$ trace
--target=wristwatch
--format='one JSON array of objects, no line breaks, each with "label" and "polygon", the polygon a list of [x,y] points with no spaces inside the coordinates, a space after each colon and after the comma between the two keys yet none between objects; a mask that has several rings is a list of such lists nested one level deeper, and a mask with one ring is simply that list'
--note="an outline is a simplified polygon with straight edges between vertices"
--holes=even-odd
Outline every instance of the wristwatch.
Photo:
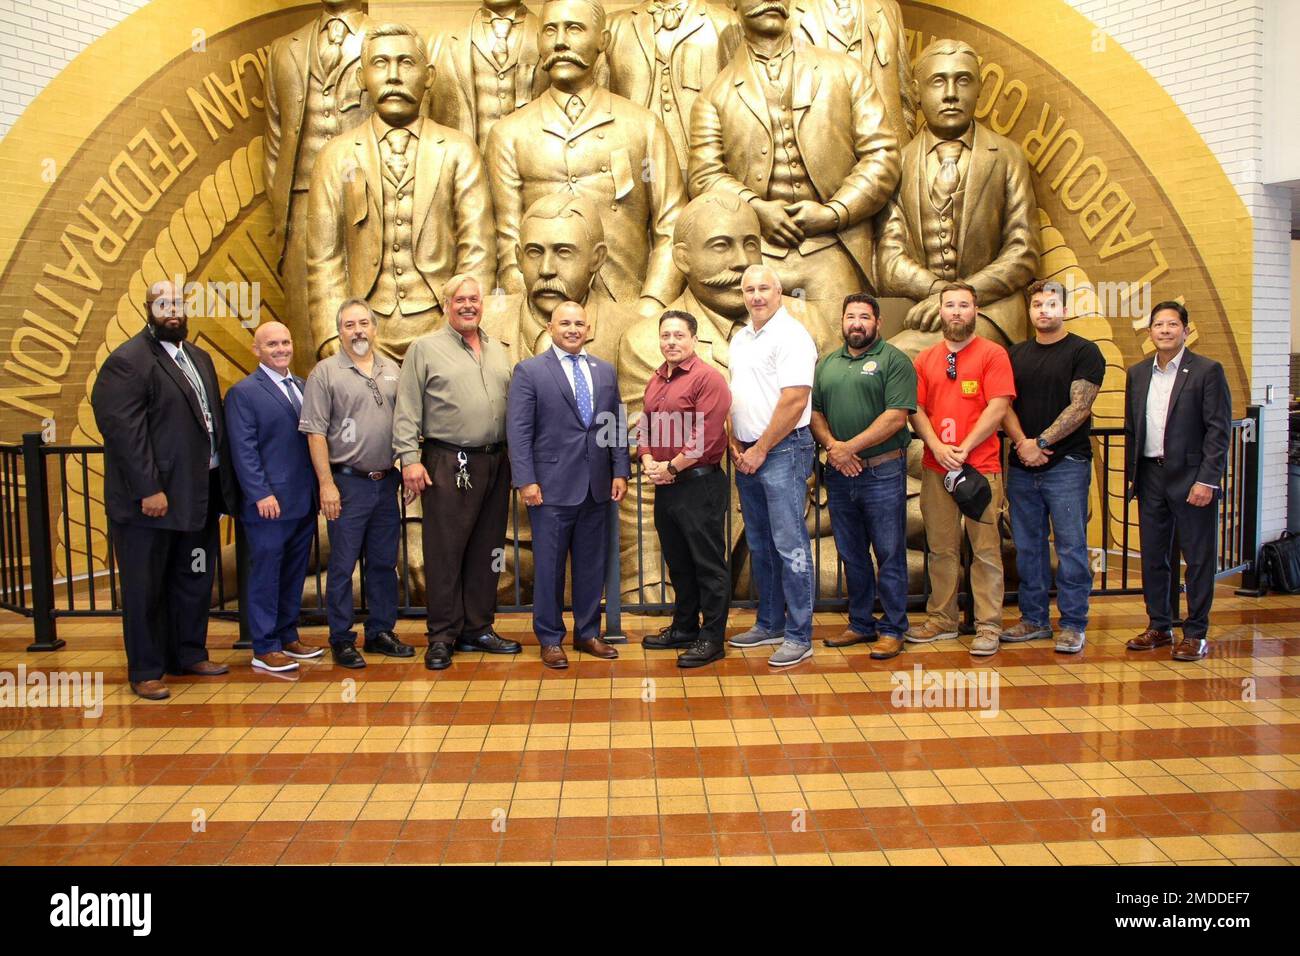
[{"label": "wristwatch", "polygon": [[666,465],[666,469],[673,477],[677,477],[679,474],[679,470],[674,466],[670,460]]},{"label": "wristwatch", "polygon": [[1045,438],[1040,437],[1036,439],[1036,444],[1039,449],[1045,449],[1049,447],[1050,443]]}]

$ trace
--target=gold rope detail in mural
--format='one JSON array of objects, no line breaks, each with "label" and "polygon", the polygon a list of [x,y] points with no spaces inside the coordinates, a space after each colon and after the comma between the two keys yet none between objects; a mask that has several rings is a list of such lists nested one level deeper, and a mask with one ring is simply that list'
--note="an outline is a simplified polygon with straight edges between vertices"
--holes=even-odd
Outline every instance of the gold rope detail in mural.
[{"label": "gold rope detail in mural", "polygon": [[[99,347],[78,411],[72,437],[73,444],[97,444],[103,441],[95,423],[90,397],[99,368],[110,352],[138,332],[145,322],[143,302],[146,290],[152,283],[177,276],[188,277],[224,231],[264,190],[262,175],[262,136],[257,136],[226,159],[191,192],[159,233],[153,247],[142,258],[141,266],[129,278],[127,291],[119,298],[117,311],[106,327],[104,343]],[[91,555],[93,568],[97,571],[107,567],[106,513],[104,508],[102,458],[89,455],[85,473],[89,476],[89,488],[82,486],[82,455],[69,456],[68,495],[74,502],[84,493],[89,501],[89,528],[84,509],[76,508],[68,515],[66,532],[62,513],[57,518],[56,570],[66,570],[70,550],[74,573],[85,572],[87,552]],[[54,506],[65,511],[66,501],[57,501]]]}]

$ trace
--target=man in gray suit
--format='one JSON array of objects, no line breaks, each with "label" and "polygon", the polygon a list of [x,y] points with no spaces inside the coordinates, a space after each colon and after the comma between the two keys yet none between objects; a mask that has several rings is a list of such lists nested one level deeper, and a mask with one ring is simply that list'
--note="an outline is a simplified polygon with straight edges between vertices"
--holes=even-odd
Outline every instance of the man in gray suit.
[{"label": "man in gray suit", "polygon": [[566,559],[573,563],[574,649],[604,659],[617,658],[617,651],[599,637],[599,607],[603,592],[611,501],[618,502],[624,497],[630,472],[629,455],[619,413],[622,402],[614,365],[586,354],[586,313],[577,302],[565,302],[553,311],[550,322],[551,348],[516,366],[507,401],[507,435],[513,483],[528,509],[533,537],[534,565],[534,631],[541,645],[542,662],[547,668],[562,669],[569,665],[561,644],[566,633],[562,618]]}]

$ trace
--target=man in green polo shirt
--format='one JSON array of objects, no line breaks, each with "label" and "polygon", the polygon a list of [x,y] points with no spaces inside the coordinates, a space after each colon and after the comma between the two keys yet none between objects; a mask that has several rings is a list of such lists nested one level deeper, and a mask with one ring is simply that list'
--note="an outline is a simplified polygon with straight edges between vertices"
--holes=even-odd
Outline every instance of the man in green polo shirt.
[{"label": "man in green polo shirt", "polygon": [[[917,406],[917,381],[913,365],[904,353],[880,337],[878,301],[869,294],[856,293],[845,297],[842,312],[843,347],[824,358],[817,367],[813,388],[811,429],[817,441],[827,449],[826,483],[834,539],[844,565],[849,599],[849,628],[838,637],[823,641],[829,647],[845,647],[861,642],[873,643],[871,657],[882,660],[895,656],[903,649],[903,635],[907,632],[906,491],[906,450],[911,438],[906,421]],[[883,614],[878,622],[873,614],[878,590]],[[871,550],[875,556],[878,575],[873,571]]]}]

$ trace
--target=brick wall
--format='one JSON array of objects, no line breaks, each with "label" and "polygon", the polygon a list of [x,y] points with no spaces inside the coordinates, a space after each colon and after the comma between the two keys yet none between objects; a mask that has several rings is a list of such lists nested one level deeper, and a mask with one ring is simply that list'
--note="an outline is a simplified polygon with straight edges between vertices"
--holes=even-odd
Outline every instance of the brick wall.
[{"label": "brick wall", "polygon": [[1254,220],[1254,325],[1252,339],[1252,403],[1263,404],[1268,384],[1275,386],[1273,404],[1263,409],[1264,474],[1261,538],[1269,541],[1286,528],[1286,489],[1287,403],[1290,376],[1291,326],[1290,234],[1291,202],[1287,189],[1263,186],[1264,0],[1066,0],[1127,50],[1173,97],[1219,160]]},{"label": "brick wall", "polygon": [[0,0],[0,136],[5,135],[27,106],[49,81],[85,47],[105,33],[132,12],[146,4],[145,0]]}]

